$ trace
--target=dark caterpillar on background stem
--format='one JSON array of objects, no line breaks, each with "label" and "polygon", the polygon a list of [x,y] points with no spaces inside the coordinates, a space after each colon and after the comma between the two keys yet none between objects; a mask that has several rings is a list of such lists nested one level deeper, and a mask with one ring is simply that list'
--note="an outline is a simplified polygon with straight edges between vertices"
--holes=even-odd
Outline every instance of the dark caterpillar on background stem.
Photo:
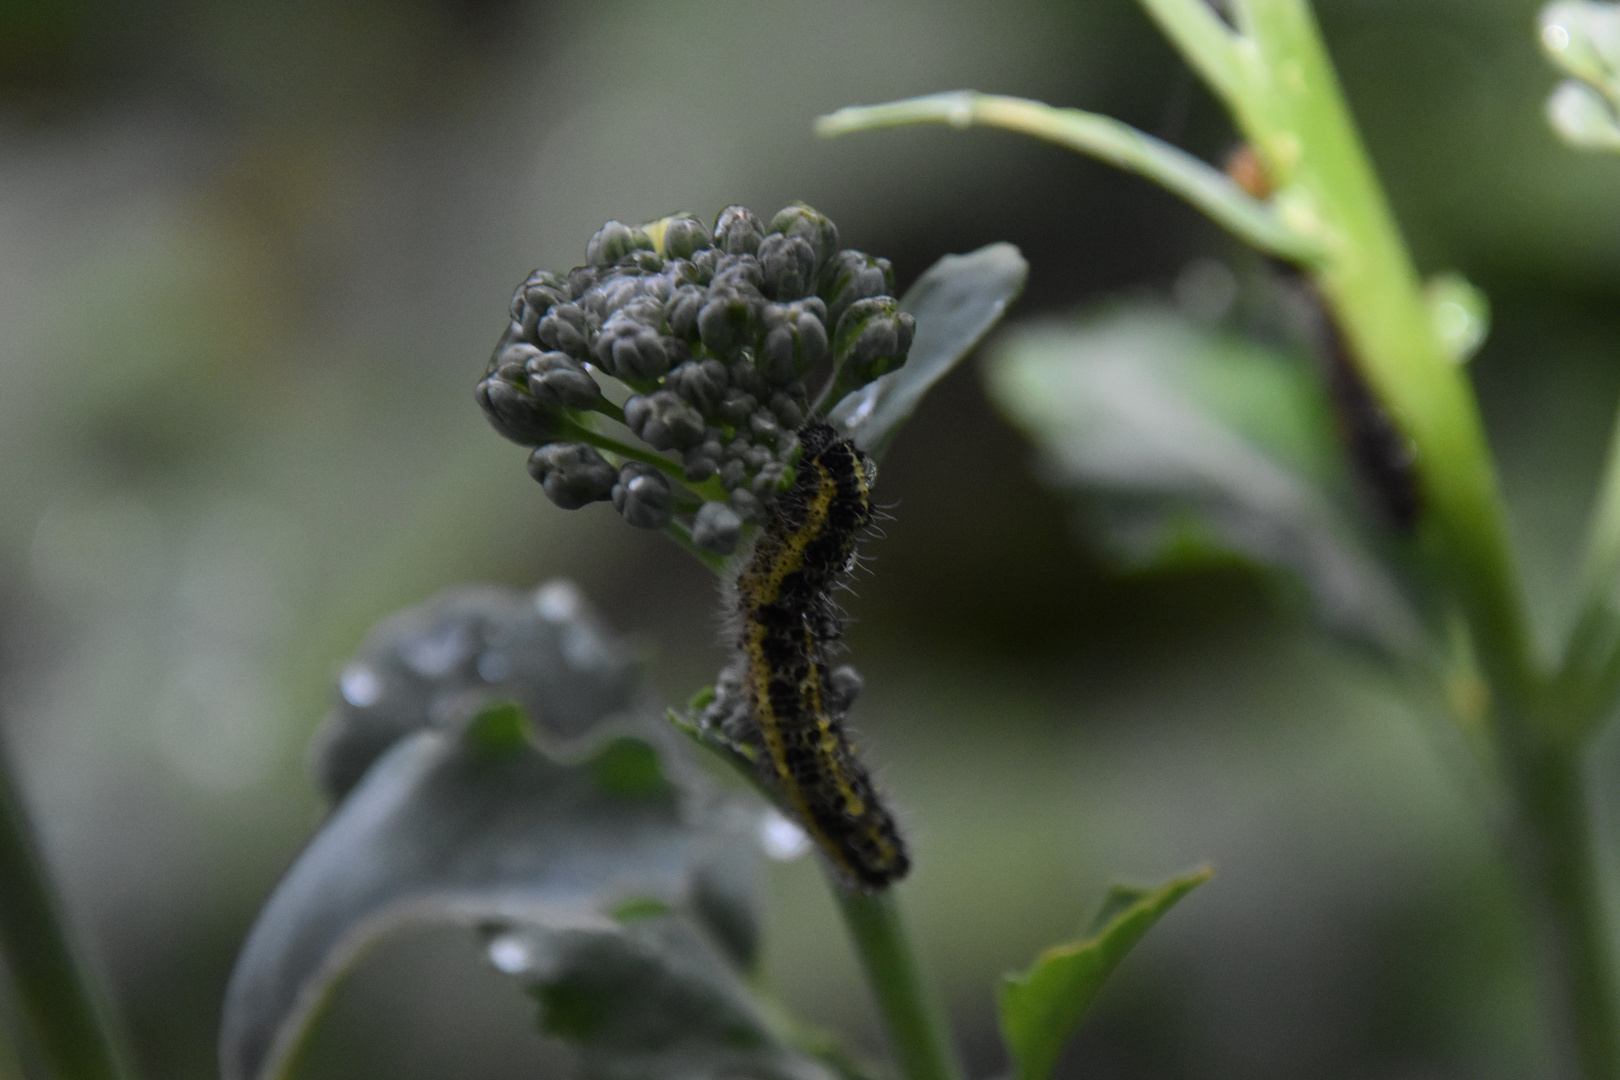
[{"label": "dark caterpillar on background stem", "polygon": [[803,449],[792,485],[772,502],[750,556],[735,583],[739,659],[722,679],[721,698],[731,698],[728,723],[733,735],[754,748],[759,768],[840,873],[857,886],[878,890],[901,878],[910,869],[905,844],[844,731],[844,718],[860,683],[850,668],[830,669],[829,656],[841,637],[843,620],[832,595],[852,571],[857,539],[873,520],[871,489],[876,470],[870,459],[828,425],[813,422],[798,433]]},{"label": "dark caterpillar on background stem", "polygon": [[[1423,507],[1414,446],[1395,421],[1359,367],[1332,310],[1305,268],[1272,256],[1267,261],[1283,282],[1296,289],[1304,303],[1313,347],[1323,367],[1332,408],[1352,466],[1388,524],[1399,534],[1409,535],[1416,529]],[[1275,193],[1270,173],[1252,145],[1244,142],[1229,155],[1224,166],[1228,176],[1250,196],[1268,202]]]}]

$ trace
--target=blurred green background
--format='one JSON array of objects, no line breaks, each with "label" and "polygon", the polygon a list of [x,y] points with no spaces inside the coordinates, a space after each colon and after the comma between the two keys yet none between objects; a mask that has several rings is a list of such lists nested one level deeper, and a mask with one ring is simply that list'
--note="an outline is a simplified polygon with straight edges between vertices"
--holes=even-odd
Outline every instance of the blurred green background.
[{"label": "blurred green background", "polygon": [[[0,15],[0,717],[53,863],[148,1077],[210,1077],[220,997],[237,945],[274,880],[323,813],[302,762],[337,671],[373,621],[453,583],[573,577],[652,657],[657,688],[674,701],[710,679],[722,660],[713,578],[658,535],[635,535],[603,506],[568,515],[549,504],[471,400],[514,284],[536,265],[567,270],[601,222],[745,203],[764,213],[801,198],[834,217],[846,244],[892,257],[902,289],[940,254],[1009,239],[1033,266],[1015,320],[1126,295],[1166,296],[1193,259],[1253,260],[1195,214],[1145,183],[1012,134],[916,129],[817,142],[810,120],[841,105],[967,86],[1110,112],[1216,160],[1233,142],[1223,116],[1129,0],[519,3],[514,0],[314,0],[217,5],[176,0],[7,0]],[[1531,944],[1494,851],[1487,814],[1440,722],[1406,704],[1384,676],[1319,637],[1290,598],[1238,568],[1122,578],[1087,547],[1063,501],[1039,485],[1028,448],[989,408],[971,363],[931,397],[884,465],[880,494],[897,506],[853,600],[852,654],[870,684],[854,719],[918,849],[904,898],[976,1076],[1004,1066],[991,1013],[993,980],[1085,922],[1112,878],[1156,880],[1208,859],[1219,876],[1180,907],[1116,975],[1064,1062],[1086,1077],[1518,1077],[1546,1063]],[[1460,269],[1491,296],[1495,330],[1473,365],[1546,640],[1560,632],[1587,501],[1620,384],[1620,163],[1564,149],[1541,120],[1555,77],[1535,49],[1535,4],[1511,0],[1324,0],[1317,7],[1352,104],[1422,270]],[[340,992],[302,1068],[308,1077],[567,1076],[568,1056],[532,1033],[532,1007],[481,959],[470,935],[445,929],[404,936],[373,954]],[[812,860],[773,870],[768,963],[773,984],[797,1010],[875,1049],[869,1004]],[[1594,760],[1606,795],[1620,778],[1620,746],[1609,739]],[[32,1054],[0,1040],[0,1077]],[[1612,851],[1619,808],[1610,799],[1599,832]]]}]

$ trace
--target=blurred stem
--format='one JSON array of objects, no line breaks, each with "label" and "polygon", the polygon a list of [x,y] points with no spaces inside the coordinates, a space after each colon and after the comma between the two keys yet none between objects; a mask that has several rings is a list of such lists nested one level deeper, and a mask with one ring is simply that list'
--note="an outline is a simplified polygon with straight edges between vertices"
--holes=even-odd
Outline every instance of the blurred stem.
[{"label": "blurred stem", "polygon": [[1613,593],[1620,574],[1620,416],[1617,416],[1592,518],[1582,574],[1582,603],[1567,644],[1558,678],[1561,691],[1580,712],[1576,733],[1584,735],[1597,726],[1612,710],[1620,672],[1620,611],[1616,610]]},{"label": "blurred stem", "polygon": [[1547,981],[1551,991],[1553,1020],[1578,1072],[1589,1080],[1613,1080],[1620,1075],[1620,1040],[1614,1023],[1620,1003],[1614,984],[1612,950],[1589,830],[1590,805],[1581,754],[1572,746],[1562,745],[1516,756],[1520,854],[1528,896],[1539,917]]},{"label": "blurred stem", "polygon": [[123,1080],[129,1075],[111,1036],[106,1016],[71,949],[67,928],[15,785],[3,743],[0,739],[0,947],[23,1011],[35,1031],[43,1058],[56,1080]]},{"label": "blurred stem", "polygon": [[900,1080],[963,1080],[951,1043],[943,1008],[921,978],[911,941],[904,926],[892,888],[871,894],[851,890],[834,881],[833,890],[884,1023],[890,1049]]},{"label": "blurred stem", "polygon": [[1223,173],[1188,153],[1110,117],[1072,108],[1058,108],[1026,99],[964,91],[953,91],[873,106],[848,107],[818,119],[816,129],[823,136],[923,122],[943,122],[959,128],[985,126],[1020,132],[1079,151],[1152,180],[1181,197],[1250,244],[1278,256],[1300,260],[1312,258],[1319,249],[1311,239],[1282,222],[1272,208],[1245,193]]}]

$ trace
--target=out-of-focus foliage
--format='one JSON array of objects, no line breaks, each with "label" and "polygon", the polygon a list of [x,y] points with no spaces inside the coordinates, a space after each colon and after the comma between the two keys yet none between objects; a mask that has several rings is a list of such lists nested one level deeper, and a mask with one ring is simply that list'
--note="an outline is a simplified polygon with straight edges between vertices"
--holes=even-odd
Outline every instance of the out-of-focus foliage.
[{"label": "out-of-focus foliage", "polygon": [[[555,581],[531,596],[465,589],[389,619],[339,680],[345,707],[333,716],[319,752],[338,805],[269,898],[242,950],[225,997],[220,1066],[228,1080],[284,1077],[317,1009],[363,951],[403,925],[439,921],[484,927],[493,964],[531,986],[544,1005],[544,1028],[580,1046],[590,1074],[713,1075],[758,1059],[784,1074],[819,1075],[789,1052],[742,987],[740,974],[754,961],[758,813],[715,798],[677,757],[685,748],[635,694],[619,654],[571,586]],[[502,696],[534,703],[545,721],[532,733],[523,708]],[[594,973],[592,957],[603,953],[613,961]]]},{"label": "out-of-focus foliage", "polygon": [[1579,0],[1560,0],[1543,8],[1540,16],[1541,42],[1550,59],[1575,78],[1562,82],[1547,103],[1548,118],[1556,131],[1571,145],[1588,149],[1620,150],[1620,56],[1620,4]]},{"label": "out-of-focus foliage", "polygon": [[[1253,269],[1214,229],[1149,185],[1000,132],[919,131],[826,143],[810,135],[812,117],[844,105],[967,85],[1111,112],[1219,162],[1233,136],[1132,2],[749,5],[716,2],[196,4],[78,1],[0,9],[0,581],[5,729],[69,897],[108,973],[145,1075],[210,1077],[225,978],[254,912],[324,810],[301,757],[345,662],[377,619],[461,580],[524,586],[567,573],[649,648],[658,696],[678,702],[720,667],[710,576],[667,543],[549,506],[469,400],[513,284],[536,265],[569,266],[592,228],[735,200],[771,207],[802,198],[836,218],[850,244],[891,256],[902,291],[943,253],[1013,241],[1032,267],[1018,318],[1134,290],[1202,311],[1193,259],[1218,258],[1245,282]],[[1324,654],[1245,572],[1228,566],[1118,579],[1070,528],[1070,511],[1030,476],[1031,452],[964,373],[944,379],[885,459],[877,499],[895,504],[860,584],[850,642],[870,685],[854,719],[916,839],[918,868],[906,895],[930,966],[942,973],[975,1073],[1004,1067],[988,984],[1073,928],[1071,899],[1122,873],[1152,881],[1203,858],[1222,872],[1118,970],[1058,1071],[1255,1079],[1429,1072],[1522,1077],[1539,1059],[1524,945],[1466,800],[1405,708],[1364,668]],[[1324,0],[1316,5],[1358,121],[1424,272],[1458,268],[1492,299],[1492,336],[1470,363],[1497,446],[1538,614],[1552,634],[1620,379],[1620,161],[1570,152],[1547,127],[1542,105],[1559,78],[1538,51],[1534,5],[1494,0],[1396,5]],[[339,990],[302,1066],[309,1077],[491,1077],[563,1067],[534,1031],[534,1011],[457,931],[385,941]],[[794,1010],[871,1042],[870,1011],[813,864],[775,868],[763,970]]]},{"label": "out-of-focus foliage", "polygon": [[1041,448],[1055,483],[1104,497],[1095,523],[1126,559],[1139,566],[1175,565],[1230,553],[1290,571],[1303,581],[1326,624],[1395,658],[1409,655],[1420,646],[1420,629],[1408,599],[1369,550],[1361,529],[1322,375],[1299,357],[1288,357],[1244,339],[1210,332],[1186,317],[1164,309],[1138,308],[1097,316],[1079,326],[1059,324],[1025,328],[1005,338],[990,374],[996,399]]}]

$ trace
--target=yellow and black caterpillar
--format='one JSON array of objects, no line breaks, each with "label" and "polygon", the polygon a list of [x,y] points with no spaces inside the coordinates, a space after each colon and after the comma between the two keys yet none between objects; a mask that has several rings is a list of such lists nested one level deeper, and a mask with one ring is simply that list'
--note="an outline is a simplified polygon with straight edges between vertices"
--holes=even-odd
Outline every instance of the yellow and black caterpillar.
[{"label": "yellow and black caterpillar", "polygon": [[753,748],[761,773],[780,794],[834,865],[854,883],[871,890],[887,886],[908,872],[909,858],[892,816],[883,805],[844,731],[844,718],[859,682],[849,669],[830,669],[828,659],[842,633],[842,617],[832,594],[852,570],[857,539],[872,521],[871,489],[876,470],[869,458],[827,425],[817,423],[798,432],[803,449],[793,484],[773,501],[752,552],[736,582],[739,660],[721,679],[720,698],[730,698],[730,734]]}]

